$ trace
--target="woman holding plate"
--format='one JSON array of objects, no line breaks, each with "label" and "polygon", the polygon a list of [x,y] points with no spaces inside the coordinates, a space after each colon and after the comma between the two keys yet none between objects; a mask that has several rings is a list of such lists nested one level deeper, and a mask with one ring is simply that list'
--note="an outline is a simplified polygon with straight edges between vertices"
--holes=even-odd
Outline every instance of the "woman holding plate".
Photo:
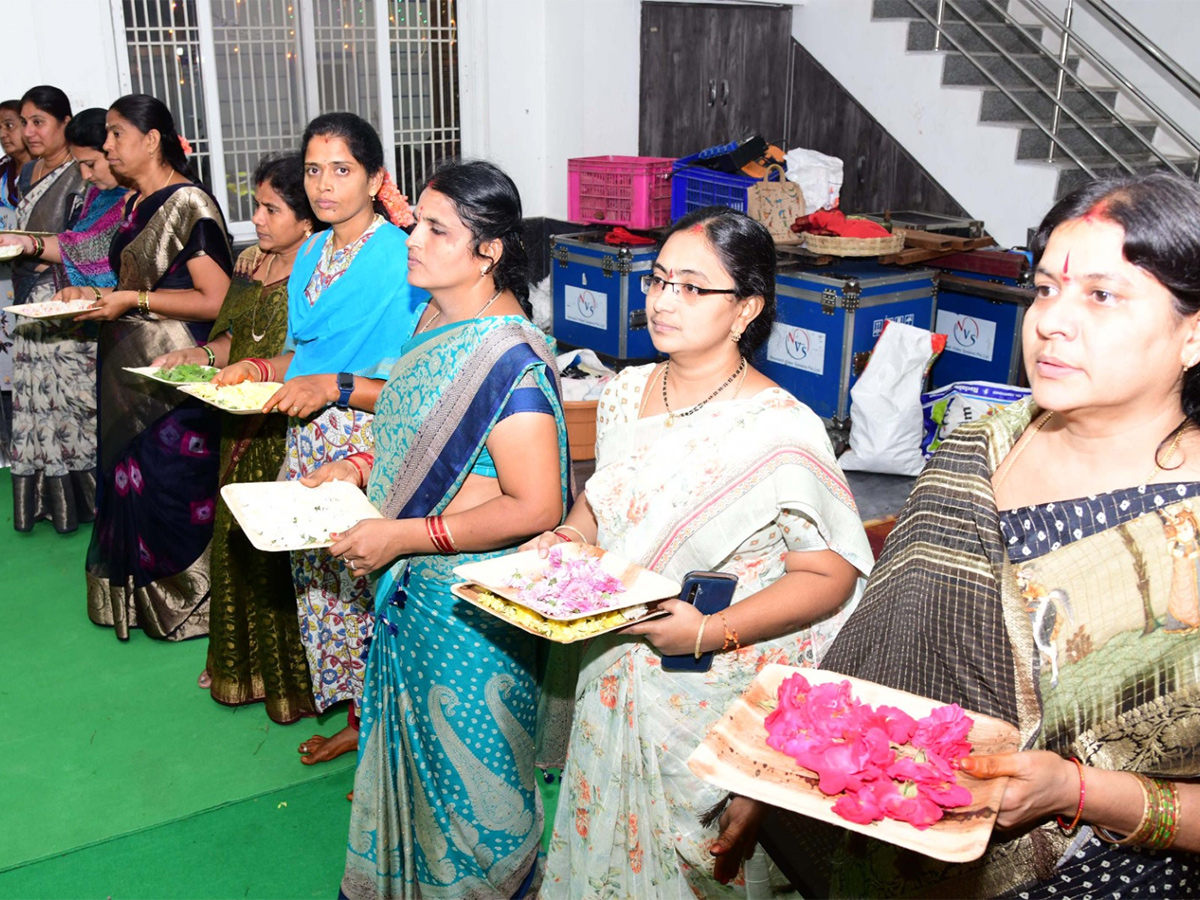
[{"label": "woman holding plate", "polygon": [[343,895],[352,899],[395,896],[514,897],[535,889],[542,818],[534,765],[538,640],[459,600],[450,592],[456,565],[509,553],[522,540],[561,521],[569,495],[567,445],[553,356],[545,336],[528,320],[528,260],[521,243],[521,201],[512,181],[490,162],[450,162],[436,171],[421,194],[409,247],[409,280],[433,295],[416,333],[404,348],[375,407],[374,453],[323,467],[307,481],[359,479],[385,518],[358,522],[329,548],[355,575],[383,569],[376,591],[376,626],[367,669],[356,781]]},{"label": "woman holding plate", "polygon": [[[1167,174],[1088,184],[1053,206],[1032,240],[1036,296],[1023,321],[1023,351],[1033,397],[955,431],[929,462],[886,545],[863,601],[826,656],[825,667],[1005,720],[1020,729],[1020,752],[964,758],[961,769],[979,778],[1007,777],[994,835],[982,858],[970,864],[944,864],[870,840],[836,840],[837,852],[805,853],[813,823],[783,813],[768,824],[787,829],[772,845],[797,848],[794,864],[833,879],[827,896],[1083,897],[1088,896],[1195,896],[1200,877],[1195,854],[1200,850],[1200,641],[1200,429],[1200,189]],[[753,803],[737,799],[734,813],[743,824]]]},{"label": "woman holding plate", "polygon": [[134,627],[156,639],[180,640],[208,633],[209,553],[215,507],[220,420],[212,409],[172,388],[124,371],[124,367],[143,367],[170,350],[192,347],[203,341],[229,287],[232,261],[222,213],[212,195],[197,183],[169,109],[155,98],[135,93],[118,99],[107,111],[106,158],[115,175],[136,191],[124,204],[124,217],[111,243],[109,258],[118,280],[114,289],[70,287],[59,292],[58,299],[93,299],[95,308],[78,316],[78,320],[99,322],[99,446],[96,520],[87,559],[88,612],[93,623],[112,627],[123,641]]},{"label": "woman holding plate", "polygon": [[[12,461],[14,527],[18,531],[29,532],[38,519],[48,518],[59,533],[67,533],[94,519],[96,483],[96,327],[63,320],[40,321],[22,318],[15,334]],[[112,238],[122,218],[121,203],[128,191],[117,184],[102,150],[106,138],[105,109],[85,109],[66,124],[64,139],[88,186],[78,218],[70,230],[54,236],[0,235],[0,246],[18,246],[27,259],[37,259],[56,268],[62,280],[86,288],[110,288],[117,283],[108,258]],[[54,289],[52,282],[35,288],[29,302],[49,299]]]},{"label": "woman holding plate", "polygon": [[[285,725],[315,713],[309,670],[299,632],[290,560],[286,554],[258,551],[236,525],[224,499],[218,499],[212,547],[208,661],[199,685],[210,688],[213,699],[228,706],[264,701],[268,717]],[[207,365],[210,350],[218,367],[251,357],[274,356],[281,351],[288,332],[288,279],[301,244],[324,225],[314,216],[305,192],[303,166],[297,153],[265,158],[254,172],[256,245],[243,252],[237,261],[231,286],[206,347],[175,351],[154,361],[154,366]],[[288,421],[281,416],[222,416],[220,483],[275,481],[285,457]]]},{"label": "woman holding plate", "polygon": [[[618,896],[714,896],[738,893],[717,883],[738,873],[743,847],[713,861],[709,845],[718,832],[700,821],[724,794],[690,774],[685,761],[732,699],[741,693],[765,663],[815,666],[856,600],[873,558],[850,492],[834,458],[823,424],[807,407],[751,367],[748,360],[770,334],[774,310],[775,245],[764,226],[733,210],[711,207],[693,212],[674,224],[644,284],[651,339],[668,361],[621,371],[601,396],[597,425],[597,469],[560,530],[535,542],[543,551],[566,538],[590,542],[680,582],[693,570],[713,570],[738,576],[732,606],[708,617],[678,598],[661,603],[668,616],[594,639],[585,649],[544,888],[547,896],[583,896],[600,884]],[[711,670],[687,672],[665,670],[663,655],[699,656],[714,650]]]},{"label": "woman holding plate", "polygon": [[[283,381],[282,387],[265,403],[264,412],[276,411],[289,416],[285,464],[289,479],[302,478],[320,466],[368,447],[367,427],[386,373],[415,327],[423,297],[408,284],[406,237],[400,226],[412,224],[411,210],[386,171],[381,140],[370,124],[352,113],[329,113],[315,119],[306,127],[301,146],[307,196],[317,219],[331,227],[300,245],[288,284],[288,337],[280,354],[244,360],[224,369],[215,380],[225,385],[248,381]],[[349,725],[329,738],[316,734],[300,744],[301,762],[314,765],[355,749],[358,741],[355,702],[361,697],[365,647],[371,632],[371,585],[365,575],[354,576],[324,549],[293,551],[292,570],[298,603],[300,631],[310,669],[316,710],[322,712],[339,701],[351,702]]]}]

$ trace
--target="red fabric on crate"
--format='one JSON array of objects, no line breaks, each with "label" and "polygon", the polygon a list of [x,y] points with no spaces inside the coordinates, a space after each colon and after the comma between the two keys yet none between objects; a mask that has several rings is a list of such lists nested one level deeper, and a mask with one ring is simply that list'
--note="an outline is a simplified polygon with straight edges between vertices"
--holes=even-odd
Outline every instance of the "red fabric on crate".
[{"label": "red fabric on crate", "polygon": [[605,237],[605,243],[615,245],[652,245],[656,243],[655,239],[640,235],[635,234],[622,227],[616,227],[609,232]]},{"label": "red fabric on crate", "polygon": [[880,224],[864,219],[849,219],[839,210],[819,210],[806,216],[798,218],[792,228],[795,233],[809,233],[821,235],[862,238],[890,237],[891,233]]}]

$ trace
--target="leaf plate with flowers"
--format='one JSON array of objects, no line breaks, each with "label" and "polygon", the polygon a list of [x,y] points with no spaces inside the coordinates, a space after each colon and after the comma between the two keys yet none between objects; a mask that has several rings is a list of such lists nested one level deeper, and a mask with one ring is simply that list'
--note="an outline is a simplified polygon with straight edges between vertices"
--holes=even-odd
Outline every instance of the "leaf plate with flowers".
[{"label": "leaf plate with flowers", "polygon": [[1018,730],[1007,722],[866,681],[823,670],[769,664],[718,722],[687,761],[696,775],[725,789],[947,861],[963,862],[978,858],[987,846],[1007,779],[976,780],[958,768],[958,760],[971,753],[998,753],[1018,749]]}]

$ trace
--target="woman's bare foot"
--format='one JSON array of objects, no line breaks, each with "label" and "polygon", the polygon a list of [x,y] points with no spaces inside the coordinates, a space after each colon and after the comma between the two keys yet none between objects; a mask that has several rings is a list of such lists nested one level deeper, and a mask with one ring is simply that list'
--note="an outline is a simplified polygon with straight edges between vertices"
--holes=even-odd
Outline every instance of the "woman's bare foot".
[{"label": "woman's bare foot", "polygon": [[210,689],[212,684],[212,677],[207,667],[200,675],[197,680],[197,684],[199,688],[206,690]]},{"label": "woman's bare foot", "polygon": [[306,740],[299,746],[298,751],[301,755],[301,762],[308,765],[331,760],[342,754],[357,750],[358,740],[358,730],[348,726],[329,738],[319,735],[315,735]]}]

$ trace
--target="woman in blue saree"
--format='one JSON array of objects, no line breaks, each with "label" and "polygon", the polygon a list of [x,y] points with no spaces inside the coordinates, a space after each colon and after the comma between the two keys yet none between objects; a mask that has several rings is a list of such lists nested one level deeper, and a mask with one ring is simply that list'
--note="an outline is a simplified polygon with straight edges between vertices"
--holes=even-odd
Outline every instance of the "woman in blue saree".
[{"label": "woman in blue saree", "polygon": [[352,899],[387,896],[510,897],[535,889],[542,816],[534,769],[537,639],[458,600],[450,593],[455,566],[503,554],[537,531],[560,523],[569,496],[565,430],[551,348],[527,317],[528,269],[520,238],[520,201],[512,181],[488,162],[458,162],[436,171],[421,197],[409,246],[409,281],[432,292],[432,300],[376,403],[373,455],[325,466],[314,480],[355,478],[355,465],[370,473],[366,492],[385,517],[355,524],[329,549],[355,573],[386,570],[376,587],[376,628],[366,671],[356,782],[343,894]]}]

